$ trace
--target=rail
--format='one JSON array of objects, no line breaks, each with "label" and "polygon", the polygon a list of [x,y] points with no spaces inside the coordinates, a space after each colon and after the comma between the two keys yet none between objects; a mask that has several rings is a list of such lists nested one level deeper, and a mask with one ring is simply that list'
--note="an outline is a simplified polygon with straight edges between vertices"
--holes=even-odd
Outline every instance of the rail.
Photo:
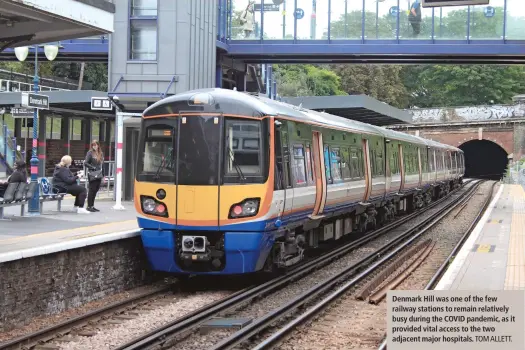
[{"label": "rail", "polygon": [[[327,265],[331,262],[342,257],[349,252],[362,246],[388,231],[397,227],[405,223],[446,200],[458,190],[454,190],[444,197],[422,209],[401,218],[354,241],[349,242],[313,259],[306,261],[302,264],[292,268],[284,275],[256,286],[234,294],[215,303],[208,305],[158,328],[146,334],[141,335],[120,347],[116,350],[130,350],[161,347],[165,343],[171,339],[194,329],[206,320],[218,314],[229,310],[245,303],[283,288],[289,284],[319,268]],[[462,187],[468,183],[466,181]]]},{"label": "rail", "polygon": [[[423,290],[433,290],[447,269],[449,265],[453,260],[462,247],[465,242],[466,241],[476,225],[478,224],[488,207],[492,199],[493,195],[494,188],[497,182],[493,182],[490,192],[491,194],[488,196],[479,212],[478,212],[474,221],[470,225],[467,229],[464,234],[446,259],[440,266],[436,272],[432,277]],[[387,341],[386,337],[379,346],[377,350],[387,350]]]},{"label": "rail", "polygon": [[[321,311],[329,304],[341,296],[395,257],[402,251],[415,242],[459,205],[468,200],[469,195],[473,193],[483,181],[479,181],[467,190],[463,195],[456,198],[435,216],[431,216],[410,228],[388,243],[359,261],[326,280],[320,283],[296,298],[238,331],[211,349],[216,350],[230,349],[253,337],[254,335],[259,334],[280,319],[291,312],[305,306],[309,300],[318,300],[323,294],[333,290],[336,285],[349,278],[351,279],[305,312],[284,326],[253,348],[258,350],[269,348],[299,325],[305,322]],[[364,269],[356,275],[355,272]]]},{"label": "rail", "polygon": [[0,344],[0,350],[17,349],[31,349],[43,343],[48,342],[65,334],[68,334],[73,331],[81,332],[82,329],[94,323],[98,320],[103,320],[110,317],[110,315],[117,315],[134,308],[137,308],[160,294],[167,292],[174,288],[172,283],[168,285],[161,287],[127,299],[113,303],[101,308],[73,318],[57,324],[11,340]]}]

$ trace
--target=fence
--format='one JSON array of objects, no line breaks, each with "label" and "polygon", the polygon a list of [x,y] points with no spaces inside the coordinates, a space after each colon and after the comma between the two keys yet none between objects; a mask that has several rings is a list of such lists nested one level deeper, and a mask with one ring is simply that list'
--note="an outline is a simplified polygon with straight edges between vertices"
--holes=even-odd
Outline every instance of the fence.
[{"label": "fence", "polygon": [[502,180],[503,183],[510,184],[520,184],[525,187],[525,159],[520,159],[522,160],[511,162],[508,166],[506,172]]},{"label": "fence", "polygon": [[[33,83],[28,83],[10,80],[0,79],[0,92],[33,92]],[[41,85],[39,85],[39,91],[68,91],[70,90]]]}]

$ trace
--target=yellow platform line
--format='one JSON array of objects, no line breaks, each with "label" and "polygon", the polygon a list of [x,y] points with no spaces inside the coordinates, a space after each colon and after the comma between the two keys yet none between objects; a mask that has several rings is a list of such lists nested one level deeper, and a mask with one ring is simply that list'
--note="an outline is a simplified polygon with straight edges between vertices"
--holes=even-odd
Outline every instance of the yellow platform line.
[{"label": "yellow platform line", "polygon": [[525,205],[525,192],[520,185],[513,185],[510,193],[513,198],[513,210],[509,243],[507,266],[504,290],[525,290],[525,213],[523,209]]},{"label": "yellow platform line", "polygon": [[137,219],[129,220],[108,223],[63,230],[51,231],[47,232],[24,235],[23,236],[0,240],[0,244],[11,244],[34,239],[36,237],[48,236],[49,237],[56,237],[62,235],[66,236],[88,235],[104,233],[110,233],[124,231],[135,228],[138,228]]}]

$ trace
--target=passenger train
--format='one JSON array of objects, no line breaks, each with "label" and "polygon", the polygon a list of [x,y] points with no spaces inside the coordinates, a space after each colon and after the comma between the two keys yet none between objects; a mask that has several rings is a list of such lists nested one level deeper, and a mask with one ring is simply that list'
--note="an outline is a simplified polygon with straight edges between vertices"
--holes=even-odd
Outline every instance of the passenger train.
[{"label": "passenger train", "polygon": [[418,137],[248,94],[224,89],[205,89],[186,92],[161,100],[143,112],[135,186],[135,202],[143,244],[152,269],[180,275],[201,274],[240,274],[272,270],[300,263],[307,251],[324,243],[333,243],[347,235],[359,235],[391,220],[399,213],[409,213],[443,196],[461,184],[464,173],[464,155],[460,149]]}]

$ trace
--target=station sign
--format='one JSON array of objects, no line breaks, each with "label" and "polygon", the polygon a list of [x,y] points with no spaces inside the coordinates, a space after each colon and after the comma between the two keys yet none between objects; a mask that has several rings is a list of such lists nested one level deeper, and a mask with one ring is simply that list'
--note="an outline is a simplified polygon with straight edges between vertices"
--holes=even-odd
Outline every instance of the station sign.
[{"label": "station sign", "polygon": [[494,7],[488,6],[484,8],[484,13],[485,17],[489,18],[494,17],[496,11]]},{"label": "station sign", "polygon": [[437,7],[458,6],[481,5],[488,5],[490,1],[491,0],[422,0],[422,8]]},{"label": "station sign", "polygon": [[399,7],[397,6],[392,6],[389,10],[389,14],[393,17],[397,17],[397,16],[399,12]]},{"label": "station sign", "polygon": [[260,4],[254,4],[254,11],[261,11],[261,7],[264,11],[265,12],[278,12],[280,11],[280,7],[279,5],[271,4],[266,4],[266,2],[263,6]]},{"label": "station sign", "polygon": [[300,8],[297,8],[294,13],[294,17],[299,20],[303,18],[304,16],[304,10]]},{"label": "station sign", "polygon": [[34,114],[33,109],[23,108],[16,107],[12,107],[11,110],[11,114],[13,118],[28,118],[33,117]]},{"label": "station sign", "polygon": [[92,97],[91,100],[91,110],[99,110],[110,111],[114,108],[109,98],[105,97]]},{"label": "station sign", "polygon": [[22,93],[22,98],[21,105],[24,107],[28,108],[45,109],[49,109],[49,98],[47,95],[43,95],[32,93]]}]

